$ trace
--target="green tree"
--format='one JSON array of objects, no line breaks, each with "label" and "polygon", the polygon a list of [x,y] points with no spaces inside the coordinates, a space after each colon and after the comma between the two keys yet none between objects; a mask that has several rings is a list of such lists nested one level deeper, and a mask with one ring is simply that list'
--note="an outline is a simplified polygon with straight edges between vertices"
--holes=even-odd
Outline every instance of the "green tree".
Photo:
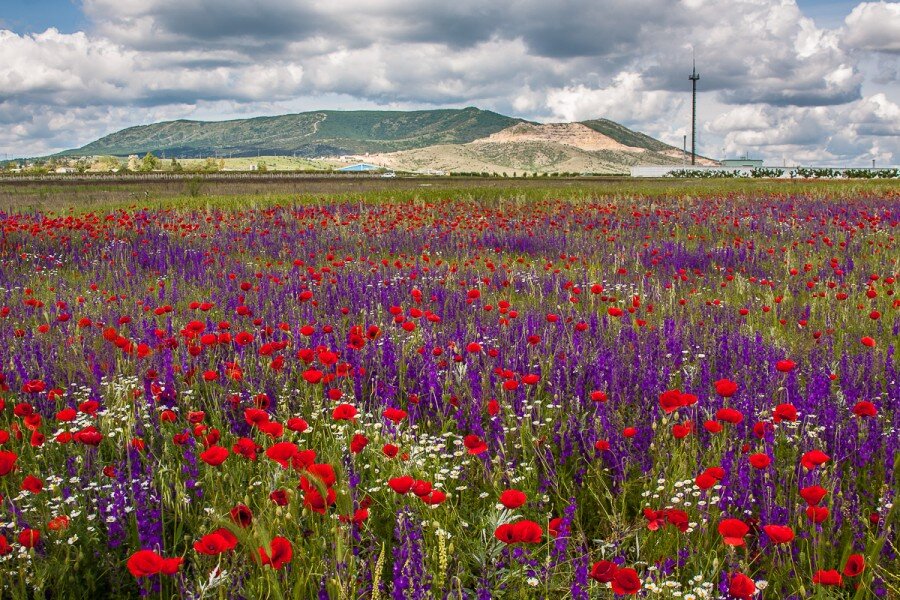
[{"label": "green tree", "polygon": [[140,171],[144,172],[148,172],[153,171],[159,168],[159,160],[149,151],[142,159],[140,167]]}]

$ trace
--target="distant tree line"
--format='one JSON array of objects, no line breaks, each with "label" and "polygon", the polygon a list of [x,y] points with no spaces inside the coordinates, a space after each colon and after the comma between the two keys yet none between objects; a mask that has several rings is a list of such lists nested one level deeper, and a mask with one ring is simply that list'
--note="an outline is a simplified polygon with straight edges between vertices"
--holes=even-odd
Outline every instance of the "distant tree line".
[{"label": "distant tree line", "polygon": [[681,169],[668,172],[665,177],[680,178],[709,179],[744,178],[779,178],[784,177],[810,179],[896,179],[900,178],[900,169],[894,168],[873,169],[853,168],[844,169],[800,167],[791,169],[758,167],[750,170],[735,170],[731,171],[707,169]]}]

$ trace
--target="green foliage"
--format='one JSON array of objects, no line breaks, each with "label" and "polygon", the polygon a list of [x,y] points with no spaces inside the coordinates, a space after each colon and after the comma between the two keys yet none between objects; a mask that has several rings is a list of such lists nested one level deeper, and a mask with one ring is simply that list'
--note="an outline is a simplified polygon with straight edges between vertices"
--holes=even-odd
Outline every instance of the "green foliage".
[{"label": "green foliage", "polygon": [[149,151],[143,158],[139,170],[142,172],[148,172],[156,170],[159,168],[159,160]]},{"label": "green foliage", "polygon": [[780,178],[784,177],[808,179],[895,179],[900,178],[900,169],[887,168],[875,170],[869,169],[843,169],[799,167],[794,169],[757,167],[749,171],[739,170],[730,171],[701,169],[680,169],[669,172],[666,177],[689,179],[714,179],[757,178]]},{"label": "green foliage", "polygon": [[190,197],[193,198],[200,196],[202,188],[202,180],[198,177],[192,177],[187,183],[185,187],[186,194]]}]

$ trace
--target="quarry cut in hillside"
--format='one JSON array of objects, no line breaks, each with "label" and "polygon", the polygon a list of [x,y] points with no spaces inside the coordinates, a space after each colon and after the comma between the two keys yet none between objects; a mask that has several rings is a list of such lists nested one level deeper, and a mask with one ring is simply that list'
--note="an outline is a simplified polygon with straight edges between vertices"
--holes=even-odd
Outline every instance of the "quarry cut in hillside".
[{"label": "quarry cut in hillside", "polygon": [[485,144],[523,143],[528,142],[555,143],[576,148],[587,151],[601,151],[608,150],[633,153],[642,153],[646,149],[627,146],[580,123],[556,123],[542,124],[520,123],[469,143],[474,145]]}]

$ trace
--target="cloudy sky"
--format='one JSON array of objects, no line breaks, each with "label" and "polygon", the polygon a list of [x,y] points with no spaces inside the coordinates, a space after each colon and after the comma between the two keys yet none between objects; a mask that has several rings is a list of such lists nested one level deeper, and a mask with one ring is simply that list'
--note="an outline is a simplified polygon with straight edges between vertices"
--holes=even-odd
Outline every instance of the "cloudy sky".
[{"label": "cloudy sky", "polygon": [[122,127],[178,118],[223,119],[321,109],[479,107],[544,122],[606,117],[679,146],[690,125],[690,64],[693,50],[700,74],[698,151],[714,157],[750,154],[773,163],[850,164],[900,164],[900,2],[858,2],[834,0],[285,0],[3,0],[0,15],[0,158],[43,154],[79,146]]}]

